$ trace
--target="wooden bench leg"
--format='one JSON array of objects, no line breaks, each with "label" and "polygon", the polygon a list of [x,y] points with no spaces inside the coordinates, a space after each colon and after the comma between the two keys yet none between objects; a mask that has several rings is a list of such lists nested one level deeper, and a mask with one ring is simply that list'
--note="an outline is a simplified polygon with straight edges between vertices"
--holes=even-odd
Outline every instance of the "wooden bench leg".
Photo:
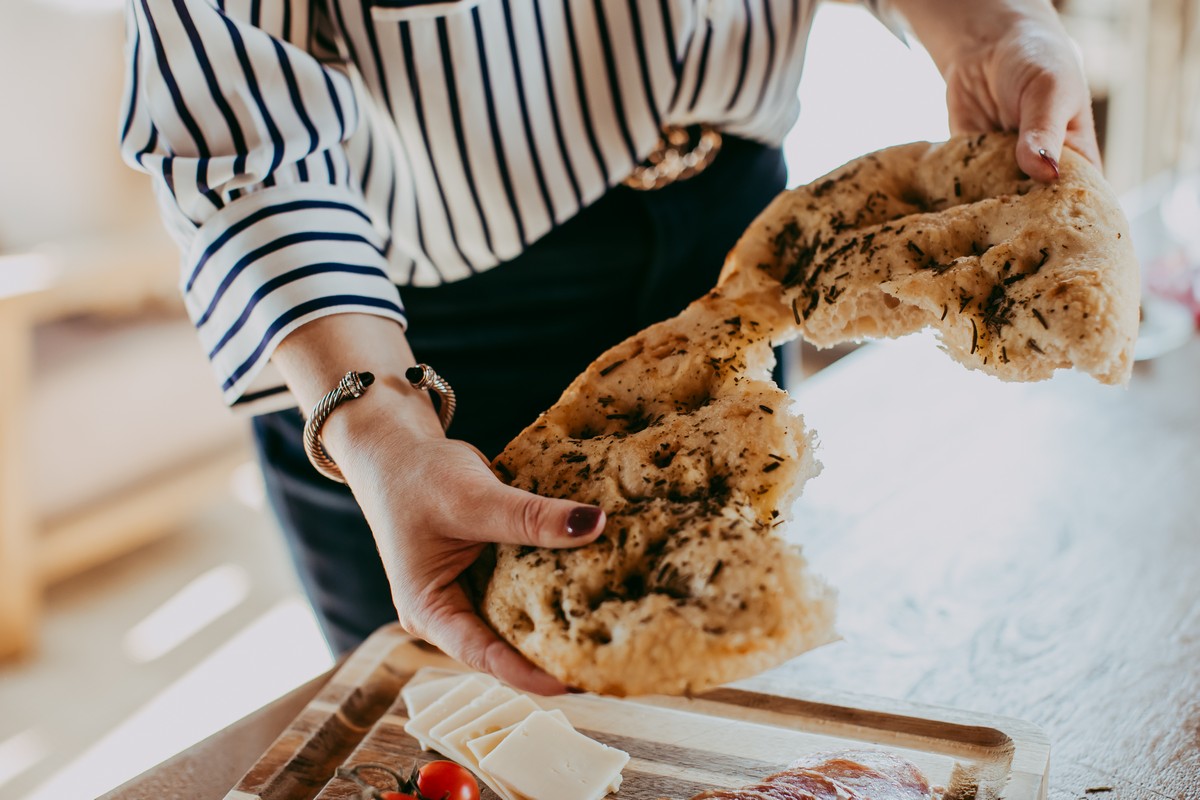
[{"label": "wooden bench leg", "polygon": [[0,659],[26,654],[33,646],[40,601],[40,578],[37,566],[35,535],[23,464],[27,450],[25,413],[31,375],[31,334],[22,316],[0,302]]}]

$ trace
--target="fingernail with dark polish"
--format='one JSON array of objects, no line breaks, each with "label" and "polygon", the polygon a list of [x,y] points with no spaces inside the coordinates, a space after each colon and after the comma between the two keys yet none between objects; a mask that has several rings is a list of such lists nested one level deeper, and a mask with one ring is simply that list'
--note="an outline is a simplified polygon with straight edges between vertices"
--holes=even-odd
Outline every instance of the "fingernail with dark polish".
[{"label": "fingernail with dark polish", "polygon": [[600,508],[592,506],[579,506],[570,513],[568,517],[566,530],[568,535],[576,537],[589,535],[593,532],[599,523],[602,513]]},{"label": "fingernail with dark polish", "polygon": [[1059,164],[1054,158],[1049,155],[1045,149],[1039,149],[1038,153],[1042,160],[1048,164],[1053,169],[1056,180],[1060,175]]}]

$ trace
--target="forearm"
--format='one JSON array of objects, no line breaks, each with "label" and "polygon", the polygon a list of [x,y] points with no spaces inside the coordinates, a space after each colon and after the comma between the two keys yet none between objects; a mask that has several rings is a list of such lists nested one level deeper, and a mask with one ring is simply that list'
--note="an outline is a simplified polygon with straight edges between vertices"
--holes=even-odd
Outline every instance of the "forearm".
[{"label": "forearm", "polygon": [[1048,0],[889,0],[892,6],[905,18],[917,37],[928,51],[941,72],[945,75],[961,54],[986,46],[995,39],[997,33],[1027,20],[1059,26],[1056,12]]},{"label": "forearm", "polygon": [[354,457],[387,434],[401,433],[416,437],[442,437],[442,430],[428,393],[413,388],[403,376],[415,360],[401,327],[393,320],[368,314],[348,313],[326,316],[305,324],[286,337],[271,357],[306,414],[349,370],[373,372],[376,381],[363,397],[342,405],[324,425],[321,438],[334,459],[352,479]]}]

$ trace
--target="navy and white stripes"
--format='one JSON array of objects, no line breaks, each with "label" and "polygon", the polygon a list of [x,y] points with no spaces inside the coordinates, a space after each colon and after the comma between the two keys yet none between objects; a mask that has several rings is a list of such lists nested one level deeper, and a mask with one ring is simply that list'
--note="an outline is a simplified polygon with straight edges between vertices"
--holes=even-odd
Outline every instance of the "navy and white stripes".
[{"label": "navy and white stripes", "polygon": [[275,345],[295,327],[326,314],[359,311],[405,321],[398,287],[455,281],[508,260],[620,181],[652,148],[664,123],[710,122],[735,135],[778,144],[796,119],[796,90],[815,0],[470,0],[435,2],[404,0],[129,0],[127,104],[119,126],[126,161],[152,174],[167,223],[184,252],[180,288],[228,402],[261,412],[292,403],[268,361]]}]

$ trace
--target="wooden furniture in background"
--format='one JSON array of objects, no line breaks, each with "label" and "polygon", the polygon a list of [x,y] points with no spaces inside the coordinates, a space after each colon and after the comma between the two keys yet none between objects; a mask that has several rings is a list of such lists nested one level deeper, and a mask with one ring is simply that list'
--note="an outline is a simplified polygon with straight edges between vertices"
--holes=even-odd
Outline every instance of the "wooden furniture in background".
[{"label": "wooden furniture in background", "polygon": [[[839,591],[842,641],[808,653],[761,678],[792,690],[862,693],[1025,719],[1042,727],[1051,741],[1049,800],[1196,800],[1200,793],[1200,491],[1200,340],[1136,369],[1130,389],[1103,387],[1080,375],[1062,374],[1043,384],[1004,384],[951,363],[928,341],[916,338],[861,349],[799,386],[794,395],[808,425],[819,431],[825,471],[805,490],[791,534]],[[105,796],[113,800],[175,795],[203,800],[225,797],[236,764],[248,769],[260,755],[235,748],[247,728],[234,725],[227,740],[220,735]],[[284,729],[278,714],[256,717],[258,741]],[[277,706],[297,711],[312,694],[311,686]],[[204,764],[220,765],[220,777],[209,781]]]},{"label": "wooden furniture in background", "polygon": [[1105,163],[1105,174],[1119,193],[1129,191],[1165,172],[1193,170],[1200,166],[1200,0],[1066,0],[1061,4],[1069,31],[1079,44],[1093,93],[1098,98],[1097,117]]},{"label": "wooden furniture in background", "polygon": [[[108,441],[122,440],[129,445],[113,452],[90,452],[72,431],[92,423],[90,412],[104,425],[105,410],[158,381],[167,385],[164,391],[190,389],[192,380],[179,380],[179,372],[191,377],[203,360],[191,336],[164,374],[155,374],[161,363],[136,370],[136,359],[119,358],[121,374],[106,372],[101,363],[85,365],[103,375],[103,381],[56,379],[48,390],[40,390],[39,378],[50,366],[36,359],[39,334],[82,315],[126,318],[135,328],[130,336],[88,341],[88,359],[103,359],[141,336],[155,337],[171,327],[186,326],[186,319],[166,323],[160,309],[155,324],[137,332],[147,304],[175,304],[173,250],[160,233],[42,249],[36,253],[0,257],[0,658],[23,654],[34,644],[43,587],[108,560],[169,531],[227,484],[232,468],[248,459],[240,425],[222,408],[216,393],[187,403],[204,409],[204,446],[196,446],[197,432],[180,438],[187,443],[168,463],[160,456],[143,468],[136,464],[143,437],[156,437],[168,425],[186,431],[188,408],[145,408],[144,420],[158,422],[151,434],[135,425],[105,431]],[[103,484],[99,492],[74,489],[65,494],[43,484],[80,475],[81,466]],[[104,472],[120,472],[131,479],[116,487]],[[44,396],[46,391],[62,391],[68,385],[70,396]],[[42,405],[52,405],[57,415],[38,414]],[[159,452],[172,443],[155,440]],[[172,413],[181,419],[163,423]]]}]

